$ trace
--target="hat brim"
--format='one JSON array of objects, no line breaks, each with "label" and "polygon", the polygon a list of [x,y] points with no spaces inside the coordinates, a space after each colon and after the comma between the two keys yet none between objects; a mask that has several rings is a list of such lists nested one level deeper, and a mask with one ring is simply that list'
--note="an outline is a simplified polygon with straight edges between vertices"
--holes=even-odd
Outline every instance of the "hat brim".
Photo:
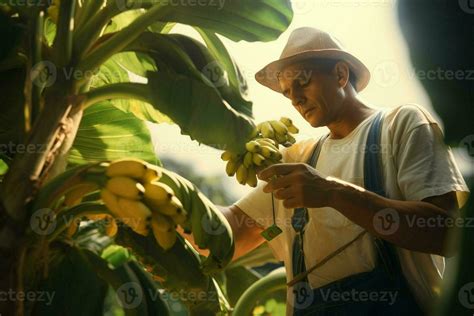
[{"label": "hat brim", "polygon": [[358,92],[364,89],[367,85],[370,79],[370,73],[366,66],[357,58],[350,53],[337,49],[324,49],[320,50],[314,50],[306,51],[284,58],[275,61],[270,63],[255,74],[255,78],[259,83],[277,92],[282,93],[277,76],[283,68],[294,63],[305,60],[314,58],[337,59],[347,62],[351,70],[356,77],[356,83],[355,90]]}]

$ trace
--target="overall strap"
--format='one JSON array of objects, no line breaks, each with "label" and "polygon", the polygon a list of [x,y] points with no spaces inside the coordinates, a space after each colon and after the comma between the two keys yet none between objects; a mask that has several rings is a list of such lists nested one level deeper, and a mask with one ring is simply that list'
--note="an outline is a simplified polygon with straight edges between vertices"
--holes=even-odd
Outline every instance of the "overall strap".
[{"label": "overall strap", "polygon": [[[365,189],[385,197],[386,193],[384,189],[381,162],[381,129],[383,112],[379,112],[373,121],[368,134],[365,151],[364,162],[364,185]],[[384,268],[391,278],[394,279],[402,273],[397,252],[393,245],[387,241],[378,237],[374,237],[374,244],[377,250],[379,263],[383,265]]]}]

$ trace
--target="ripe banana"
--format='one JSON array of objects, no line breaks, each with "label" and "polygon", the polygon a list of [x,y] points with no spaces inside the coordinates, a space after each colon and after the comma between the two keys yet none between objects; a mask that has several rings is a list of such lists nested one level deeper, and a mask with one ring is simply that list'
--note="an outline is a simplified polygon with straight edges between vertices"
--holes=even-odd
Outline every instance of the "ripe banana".
[{"label": "ripe banana", "polygon": [[92,182],[85,182],[83,183],[78,184],[80,185],[75,186],[65,194],[64,203],[65,207],[70,207],[74,206],[78,204],[82,201],[83,196],[89,193],[99,189],[99,187],[96,183]]},{"label": "ripe banana", "polygon": [[161,247],[165,250],[167,250],[171,249],[176,242],[177,238],[177,234],[174,228],[172,230],[168,231],[162,231],[157,229],[153,226],[152,225],[153,232],[155,239],[160,247]]},{"label": "ripe banana", "polygon": [[236,175],[237,180],[240,184],[245,185],[247,178],[248,172],[246,167],[242,164],[242,166],[241,164],[237,170]]},{"label": "ripe banana", "polygon": [[228,176],[233,176],[235,173],[239,165],[238,161],[230,160],[227,163],[226,168],[226,172]]},{"label": "ripe banana", "polygon": [[136,200],[140,199],[143,195],[145,190],[142,184],[133,179],[128,177],[119,176],[115,177],[109,179],[106,184],[106,188],[111,192],[116,195],[124,198]]},{"label": "ripe banana", "polygon": [[285,135],[288,133],[288,129],[286,126],[286,125],[279,121],[275,120],[271,120],[270,122],[269,120],[270,125],[271,125],[275,132],[275,134]]},{"label": "ripe banana", "polygon": [[149,206],[153,208],[153,209],[158,208],[170,202],[174,195],[174,191],[167,185],[163,183],[156,181],[144,184],[145,191],[144,196],[145,200]]},{"label": "ripe banana", "polygon": [[183,210],[183,212],[178,214],[172,215],[170,216],[171,218],[175,224],[183,226],[186,222],[188,220],[187,213],[187,212]]},{"label": "ripe banana", "polygon": [[152,222],[151,222],[153,230],[154,231],[158,230],[164,232],[170,231],[175,228],[175,223],[173,222],[171,218],[158,212],[153,212],[152,217]]},{"label": "ripe banana", "polygon": [[246,168],[249,168],[252,164],[252,156],[253,158],[252,152],[249,152],[249,151],[244,155],[243,164]]},{"label": "ripe banana", "polygon": [[119,197],[118,200],[118,205],[121,210],[125,216],[122,217],[121,220],[134,231],[138,234],[145,236],[147,236],[149,232],[148,226],[152,215],[152,213],[146,205],[140,201]]},{"label": "ripe banana", "polygon": [[270,122],[265,121],[265,122],[260,123],[258,126],[263,137],[268,138],[273,138],[275,134],[275,132]]},{"label": "ripe banana", "polygon": [[257,138],[259,139],[255,139],[255,141],[262,145],[268,146],[276,150],[278,150],[278,143],[275,142],[275,140],[268,138]]},{"label": "ripe banana", "polygon": [[258,152],[260,148],[260,146],[258,142],[254,141],[250,141],[246,143],[245,146],[247,150],[247,151],[252,152]]},{"label": "ripe banana", "polygon": [[279,152],[269,146],[262,146],[260,150],[261,155],[265,157],[266,158],[268,158],[273,157],[271,156],[275,154],[273,153],[277,153]]},{"label": "ripe banana", "polygon": [[105,188],[101,190],[101,194],[100,195],[102,200],[105,204],[107,207],[115,217],[121,217],[123,213],[118,204],[118,197],[112,193],[112,192]]},{"label": "ripe banana", "polygon": [[157,166],[149,164],[147,164],[147,168],[145,172],[145,173],[141,179],[141,182],[144,183],[155,181],[158,181],[161,177],[162,175],[161,168]]},{"label": "ripe banana", "polygon": [[137,159],[122,159],[111,162],[106,171],[106,175],[109,177],[129,177],[138,180],[144,176],[147,169],[147,162]]},{"label": "ripe banana", "polygon": [[173,216],[184,213],[185,211],[182,204],[179,199],[175,196],[173,196],[170,201],[170,202],[157,208],[156,210],[167,216]]}]

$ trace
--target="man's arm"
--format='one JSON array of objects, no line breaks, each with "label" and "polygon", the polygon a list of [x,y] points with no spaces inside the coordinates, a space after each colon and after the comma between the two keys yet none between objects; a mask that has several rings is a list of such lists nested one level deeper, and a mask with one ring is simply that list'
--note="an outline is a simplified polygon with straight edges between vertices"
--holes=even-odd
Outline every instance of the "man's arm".
[{"label": "man's arm", "polygon": [[[219,209],[223,214],[231,227],[234,238],[235,248],[233,260],[234,260],[254,249],[264,242],[263,237],[259,234],[264,230],[258,224],[238,207],[234,205],[229,206],[218,206]],[[183,230],[178,226],[177,231],[192,244],[193,247],[202,255],[206,256],[209,254],[209,250],[205,249],[199,249],[197,245],[194,242],[193,236],[190,234],[184,234]]]},{"label": "man's arm", "polygon": [[[306,164],[296,163],[292,164],[275,164],[260,173],[259,178],[269,182],[263,190],[265,193],[274,192],[275,198],[283,200],[283,204],[286,208],[307,207],[311,208],[326,207],[331,207],[337,210],[353,222],[375,235],[406,249],[423,252],[444,255],[452,255],[446,248],[446,237],[448,229],[455,226],[458,207],[455,192],[451,192],[444,195],[429,197],[421,201],[403,201],[386,198],[355,185],[332,177],[323,177],[313,168]],[[271,180],[275,175],[279,177]]]}]

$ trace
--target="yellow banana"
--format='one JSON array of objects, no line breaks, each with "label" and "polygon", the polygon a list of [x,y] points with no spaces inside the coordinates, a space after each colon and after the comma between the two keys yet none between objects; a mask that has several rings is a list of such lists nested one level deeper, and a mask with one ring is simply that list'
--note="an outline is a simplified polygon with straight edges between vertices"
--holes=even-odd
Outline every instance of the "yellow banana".
[{"label": "yellow banana", "polygon": [[161,247],[165,250],[168,250],[173,247],[177,239],[177,234],[174,228],[170,231],[168,231],[164,232],[154,228],[154,226],[152,226],[155,239],[160,247]]},{"label": "yellow banana", "polygon": [[257,181],[256,170],[252,167],[251,166],[248,170],[248,173],[246,183],[252,187],[256,187],[257,185]]},{"label": "yellow banana", "polygon": [[261,146],[260,152],[262,156],[264,156],[266,158],[270,158],[273,154],[278,152],[278,151],[269,146]]},{"label": "yellow banana", "polygon": [[146,205],[140,201],[124,198],[118,197],[118,205],[123,212],[125,216],[121,220],[135,232],[140,235],[147,236],[149,232],[148,226],[152,215],[152,213]]},{"label": "yellow banana", "polygon": [[118,177],[120,176],[133,178],[139,180],[144,176],[147,169],[147,164],[145,161],[131,158],[132,159],[122,159],[111,162],[106,171],[106,175],[109,177]]},{"label": "yellow banana", "polygon": [[221,155],[221,159],[224,161],[228,161],[236,158],[236,155],[233,153],[229,151],[224,151]]},{"label": "yellow banana", "polygon": [[78,204],[82,201],[83,196],[89,193],[99,189],[99,187],[96,183],[92,182],[84,182],[74,187],[65,194],[64,203],[65,206],[70,207],[74,206]]},{"label": "yellow banana", "polygon": [[264,161],[265,161],[265,157],[258,153],[253,153],[252,157],[253,159],[254,164],[258,166],[261,166]]},{"label": "yellow banana", "polygon": [[286,125],[279,121],[275,120],[268,121],[274,130],[276,135],[277,134],[285,135],[288,133],[288,129],[286,126]]},{"label": "yellow banana", "polygon": [[260,148],[260,146],[258,142],[254,141],[248,141],[245,146],[247,150],[247,151],[252,152],[258,152],[258,151]]},{"label": "yellow banana", "polygon": [[115,219],[111,218],[110,217],[110,221],[107,222],[106,229],[105,231],[107,236],[112,237],[113,237],[117,234],[118,230],[118,227],[116,222]]},{"label": "yellow banana", "polygon": [[175,215],[170,216],[174,223],[178,225],[181,225],[185,223],[187,219],[187,213],[184,209],[183,212]]},{"label": "yellow banana", "polygon": [[111,192],[116,195],[124,198],[138,200],[143,196],[145,190],[142,184],[131,178],[122,176],[117,176],[119,177],[114,177],[109,179],[106,184],[106,188]]},{"label": "yellow banana", "polygon": [[263,137],[268,138],[273,138],[275,134],[275,131],[272,126],[267,120],[266,122],[259,123],[260,131]]},{"label": "yellow banana", "polygon": [[239,165],[238,161],[230,160],[227,163],[226,168],[226,172],[228,176],[233,176],[235,173]]},{"label": "yellow banana", "polygon": [[175,196],[173,196],[170,201],[170,202],[157,208],[157,212],[158,211],[165,215],[172,216],[185,212],[182,204],[180,200]]},{"label": "yellow banana", "polygon": [[252,152],[249,152],[249,151],[244,155],[243,164],[246,168],[247,168],[251,166],[252,164]]},{"label": "yellow banana", "polygon": [[174,192],[172,188],[165,184],[157,181],[152,182],[144,184],[145,191],[144,196],[146,201],[148,205],[154,209],[166,204],[170,202],[171,198],[174,196]]},{"label": "yellow banana", "polygon": [[[118,197],[112,193],[112,192],[105,188],[101,190],[101,194],[100,195],[102,200],[113,215],[117,217],[121,217],[123,214],[121,213],[123,213],[118,204]],[[93,215],[91,214],[92,215],[87,215],[89,216]]]},{"label": "yellow banana", "polygon": [[141,176],[141,181],[142,183],[146,183],[159,180],[160,179],[162,175],[162,171],[160,167],[155,165],[147,164],[147,168],[142,178]]},{"label": "yellow banana", "polygon": [[152,215],[152,220],[151,224],[152,224],[153,231],[158,230],[164,232],[174,229],[175,225],[172,219],[169,217],[160,213],[155,211]]},{"label": "yellow banana", "polygon": [[237,170],[236,175],[237,180],[240,184],[245,185],[247,178],[248,172],[246,167],[242,164],[242,166],[241,164]]}]

